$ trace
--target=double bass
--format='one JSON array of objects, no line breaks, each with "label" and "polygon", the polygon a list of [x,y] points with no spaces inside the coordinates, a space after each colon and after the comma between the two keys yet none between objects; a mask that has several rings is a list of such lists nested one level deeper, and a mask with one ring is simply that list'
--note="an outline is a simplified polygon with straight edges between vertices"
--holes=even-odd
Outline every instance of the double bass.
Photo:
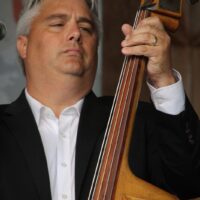
[{"label": "double bass", "polygon": [[[98,160],[88,198],[88,200],[174,200],[179,198],[135,176],[130,169],[128,161],[129,148],[133,130],[135,117],[145,71],[146,61],[146,57],[136,56],[127,56],[124,61],[116,92],[107,127],[103,140]],[[137,27],[138,23],[145,18],[154,15],[159,16],[159,17],[167,30],[174,31],[178,28],[182,9],[182,0],[141,0],[141,4],[136,16],[133,28]]]}]

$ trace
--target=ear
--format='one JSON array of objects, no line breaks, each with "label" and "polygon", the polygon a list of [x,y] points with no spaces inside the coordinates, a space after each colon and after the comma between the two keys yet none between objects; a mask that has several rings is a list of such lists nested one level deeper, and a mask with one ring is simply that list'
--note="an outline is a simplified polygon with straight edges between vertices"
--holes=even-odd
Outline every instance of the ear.
[{"label": "ear", "polygon": [[21,58],[24,59],[26,58],[27,52],[28,40],[27,36],[20,35],[17,39],[17,49]]}]

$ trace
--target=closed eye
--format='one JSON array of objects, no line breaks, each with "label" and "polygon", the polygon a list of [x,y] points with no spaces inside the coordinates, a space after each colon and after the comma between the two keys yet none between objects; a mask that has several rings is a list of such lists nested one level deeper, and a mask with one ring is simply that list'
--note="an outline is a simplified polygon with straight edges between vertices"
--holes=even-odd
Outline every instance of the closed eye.
[{"label": "closed eye", "polygon": [[50,24],[51,27],[60,27],[64,26],[64,23],[57,23],[53,24]]},{"label": "closed eye", "polygon": [[80,30],[90,33],[94,32],[92,31],[94,30],[90,27],[80,27]]}]

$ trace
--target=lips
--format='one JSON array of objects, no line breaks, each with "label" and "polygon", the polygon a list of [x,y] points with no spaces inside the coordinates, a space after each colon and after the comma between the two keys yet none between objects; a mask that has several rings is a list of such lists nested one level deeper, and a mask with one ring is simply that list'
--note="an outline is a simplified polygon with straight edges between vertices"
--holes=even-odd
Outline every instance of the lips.
[{"label": "lips", "polygon": [[68,56],[82,57],[82,53],[80,49],[76,48],[71,48],[64,51],[64,53]]}]

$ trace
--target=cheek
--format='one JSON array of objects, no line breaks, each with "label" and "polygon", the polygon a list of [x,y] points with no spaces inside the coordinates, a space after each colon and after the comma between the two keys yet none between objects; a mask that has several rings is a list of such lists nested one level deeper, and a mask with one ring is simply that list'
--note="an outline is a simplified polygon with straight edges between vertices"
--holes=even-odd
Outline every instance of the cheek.
[{"label": "cheek", "polygon": [[44,38],[40,37],[42,38],[38,38],[31,43],[30,46],[30,50],[31,54],[35,60],[36,61],[45,62],[49,58],[50,60],[53,55],[54,55],[53,52],[56,47],[55,42],[53,42],[53,40],[48,38]]},{"label": "cheek", "polygon": [[97,54],[97,46],[96,42],[92,41],[92,42],[89,43],[89,41],[87,46],[88,58],[91,60],[96,60]]}]

